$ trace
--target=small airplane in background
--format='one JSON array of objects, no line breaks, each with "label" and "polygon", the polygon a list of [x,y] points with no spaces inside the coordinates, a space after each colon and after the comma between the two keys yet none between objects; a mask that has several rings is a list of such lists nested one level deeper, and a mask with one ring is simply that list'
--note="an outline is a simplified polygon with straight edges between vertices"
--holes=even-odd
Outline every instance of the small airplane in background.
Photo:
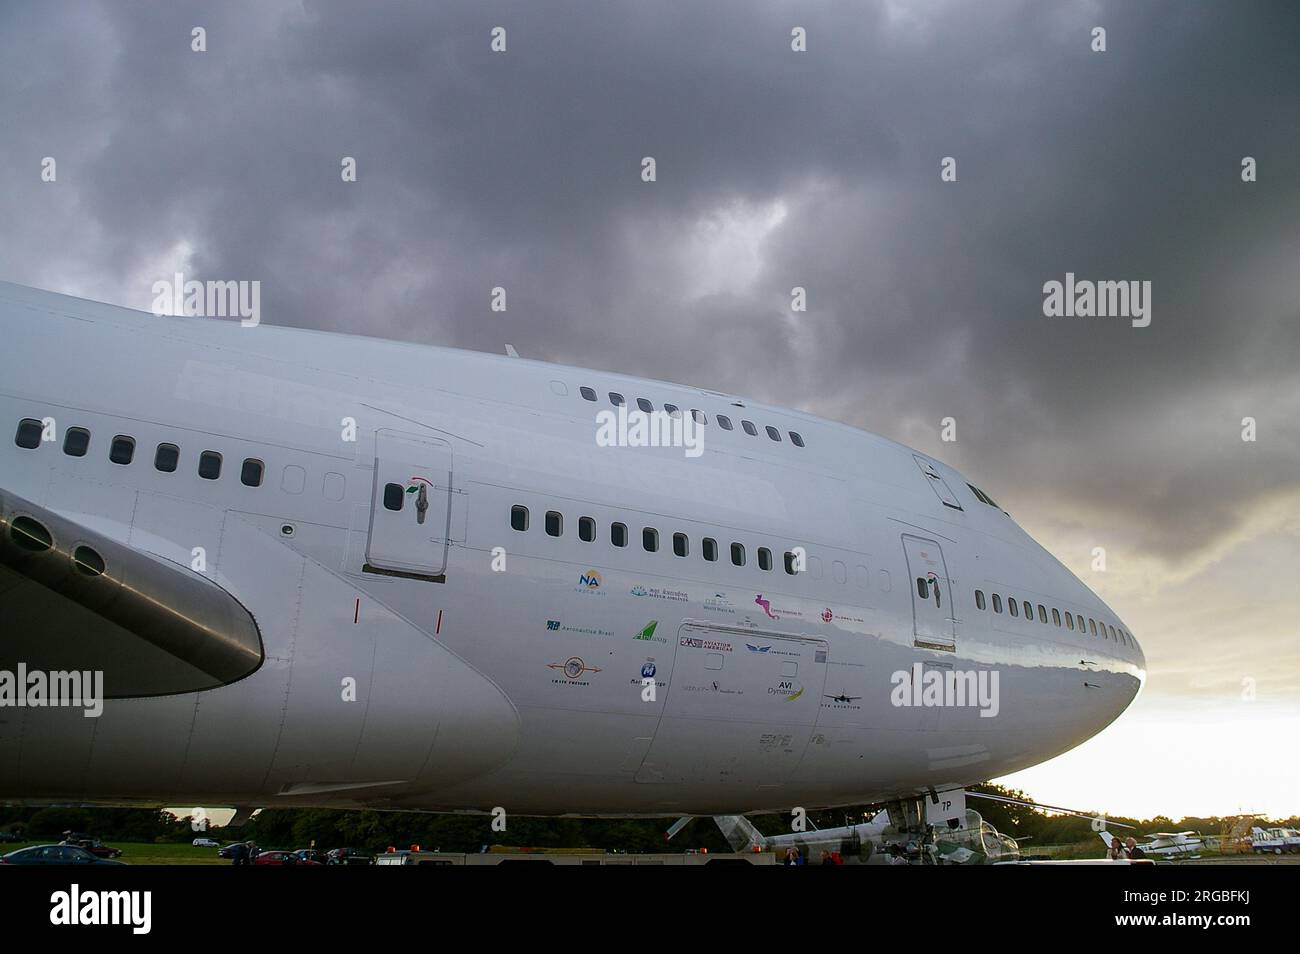
[{"label": "small airplane in background", "polygon": [[[1148,836],[1148,841],[1140,843],[1136,846],[1148,857],[1198,857],[1204,849],[1204,844],[1199,833],[1191,831],[1176,833],[1154,833]],[[1104,844],[1109,848],[1114,837],[1109,831],[1104,829],[1098,833]]]}]

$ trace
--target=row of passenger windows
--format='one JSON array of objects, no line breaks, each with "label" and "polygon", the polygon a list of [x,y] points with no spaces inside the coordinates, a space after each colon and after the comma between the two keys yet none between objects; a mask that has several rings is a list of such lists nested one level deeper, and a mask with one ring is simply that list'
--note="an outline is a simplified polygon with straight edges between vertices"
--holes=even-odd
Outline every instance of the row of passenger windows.
[{"label": "row of passenger windows", "polygon": [[[734,430],[733,422],[727,415],[715,414],[715,422],[724,430]],[[770,440],[780,443],[783,439],[781,432],[778,428],[768,425],[763,428]],[[636,398],[636,405],[642,412],[651,413],[655,410],[654,404],[646,398]],[[705,413],[697,409],[689,409],[693,420],[700,425],[707,425],[710,421]],[[596,391],[589,387],[583,386],[578,389],[582,397],[587,401],[596,402],[598,398]],[[750,420],[741,420],[740,424],[744,432],[751,436],[758,436],[758,427]],[[611,404],[616,407],[626,406],[627,401],[621,393],[609,392],[608,397]],[[796,431],[787,431],[790,441],[797,447],[805,447],[804,438]],[[680,417],[683,411],[676,405],[665,403],[662,409],[672,417]]]},{"label": "row of passenger windows", "polygon": [[[1056,607],[1050,610],[1053,624],[1058,627],[1062,626],[1062,614],[1067,629],[1087,632],[1096,637],[1100,629],[1100,636],[1128,645],[1134,645],[1132,637],[1120,628],[1089,618],[1085,621],[1083,616],[1066,611],[1063,615]],[[1013,617],[1019,617],[1023,606],[1023,615],[1026,620],[1031,622],[1035,619],[1034,606],[1028,601],[1019,601],[1015,598],[1009,596],[1006,600],[1006,612]],[[1003,613],[1003,599],[1000,594],[992,593],[991,598],[993,612],[997,614]],[[985,610],[987,606],[984,591],[976,589],[975,594],[975,602],[978,609]],[[1048,610],[1041,602],[1037,607],[1037,618],[1042,625],[1048,623]]]},{"label": "row of passenger windows", "polygon": [[[565,531],[565,517],[557,511],[546,511],[544,515],[544,529],[548,536],[561,537]],[[621,548],[630,545],[630,532],[626,524],[612,521],[609,525],[609,537],[611,545]],[[589,543],[595,541],[597,534],[596,520],[588,516],[580,516],[577,521],[577,533],[579,540]],[[521,504],[511,507],[510,524],[517,532],[526,532],[530,525],[529,509]],[[644,526],[641,530],[641,547],[648,552],[658,552],[661,544],[659,529]],[[691,550],[691,541],[687,534],[676,532],[670,535],[672,552],[678,557],[689,557]],[[700,539],[700,555],[705,561],[716,562],[720,556],[720,546],[714,538],[705,537]],[[729,546],[729,557],[733,565],[740,567],[747,565],[748,555],[744,544],[732,541]],[[773,551],[767,547],[758,547],[755,552],[758,569],[770,572],[774,566]],[[793,575],[798,573],[796,553],[787,550],[783,560],[786,574]]]},{"label": "row of passenger windows", "polygon": [[[66,456],[85,457],[90,449],[91,435],[87,428],[70,427],[65,430],[62,448]],[[24,449],[37,449],[42,443],[43,423],[34,419],[23,419],[19,422],[14,443]],[[135,458],[136,442],[133,437],[118,434],[110,441],[108,457],[112,463],[123,466],[130,465]],[[177,445],[165,442],[156,445],[153,464],[156,470],[167,473],[176,472],[179,466],[181,451]],[[202,479],[215,480],[220,478],[223,467],[223,457],[218,451],[204,450],[198,455],[197,472]],[[265,469],[263,461],[249,457],[243,461],[240,471],[241,484],[255,488],[261,485]]]}]

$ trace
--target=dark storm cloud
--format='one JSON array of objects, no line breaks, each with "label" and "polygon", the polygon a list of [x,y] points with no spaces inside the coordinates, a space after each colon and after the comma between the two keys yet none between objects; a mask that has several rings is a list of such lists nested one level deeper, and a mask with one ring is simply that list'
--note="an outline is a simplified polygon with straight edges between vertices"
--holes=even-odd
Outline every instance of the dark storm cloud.
[{"label": "dark storm cloud", "polygon": [[[2,277],[145,307],[184,247],[192,277],[262,279],[264,320],[497,351],[509,340],[527,355],[666,378],[804,407],[922,446],[978,477],[1013,511],[1087,522],[1102,536],[1176,566],[1213,550],[1300,482],[1300,394],[1294,369],[1300,338],[1297,14],[1290,4],[729,4],[16,4],[0,10],[1,209],[7,224]],[[1154,321],[1144,330],[1117,320],[1044,318],[1041,285],[1070,271],[1082,278],[1151,280]],[[59,183],[40,184],[38,161],[58,157]],[[791,26],[807,27],[809,53],[789,52]],[[1259,418],[1260,442],[1241,443],[1240,419]],[[1243,155],[1259,159],[1260,182],[1240,182]],[[940,157],[957,158],[958,183],[939,182]],[[339,160],[356,156],[360,182],[340,182]],[[507,287],[509,312],[489,312],[489,290]],[[790,313],[792,286],[808,288],[809,312]],[[939,420],[957,418],[957,444],[938,442]],[[1109,52],[1091,53],[1089,30],[1107,27]],[[508,53],[489,51],[490,28],[508,29]],[[640,158],[657,158],[659,182],[640,182]],[[208,29],[208,53],[188,49],[193,26]]]}]

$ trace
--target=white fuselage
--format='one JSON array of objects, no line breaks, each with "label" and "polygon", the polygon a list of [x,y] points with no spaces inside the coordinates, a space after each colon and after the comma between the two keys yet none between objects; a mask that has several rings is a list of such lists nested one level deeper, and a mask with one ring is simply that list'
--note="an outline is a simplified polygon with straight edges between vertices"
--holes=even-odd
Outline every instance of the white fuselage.
[{"label": "white fuselage", "polygon": [[[1144,655],[1113,612],[999,508],[978,498],[954,469],[883,438],[811,415],[693,388],[518,359],[213,319],[155,316],[0,284],[0,332],[6,345],[0,389],[0,489],[221,586],[256,619],[265,658],[250,675],[214,689],[109,699],[98,719],[74,709],[0,709],[0,799],[123,803],[465,809],[593,815],[712,814],[861,803],[991,779],[1058,755],[1102,730],[1130,705],[1145,677]],[[702,456],[670,447],[598,447],[595,418],[613,393],[707,415]],[[996,705],[899,705],[898,677],[939,671],[996,691]],[[21,419],[54,420],[58,438],[27,449],[8,437]],[[85,456],[68,456],[60,444],[68,427],[90,431]],[[1115,627],[1116,639],[1056,622],[1054,612]],[[135,440],[129,465],[109,460],[115,435]],[[174,472],[154,467],[158,444],[180,449]],[[244,459],[263,462],[260,487],[240,482]],[[202,452],[221,454],[219,477],[198,476]],[[786,552],[806,553],[803,572],[786,573]],[[527,530],[512,528],[513,507],[527,508]],[[657,530],[658,550],[646,550],[644,529]],[[626,546],[615,546],[613,524],[626,526]]]}]

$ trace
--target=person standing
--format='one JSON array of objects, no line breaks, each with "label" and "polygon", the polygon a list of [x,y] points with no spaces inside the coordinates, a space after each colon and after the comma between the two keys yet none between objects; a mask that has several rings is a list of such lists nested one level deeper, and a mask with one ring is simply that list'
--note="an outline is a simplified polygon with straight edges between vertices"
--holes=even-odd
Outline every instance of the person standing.
[{"label": "person standing", "polygon": [[1112,836],[1111,843],[1107,856],[1109,860],[1125,860],[1127,857],[1120,839],[1116,836]]}]

